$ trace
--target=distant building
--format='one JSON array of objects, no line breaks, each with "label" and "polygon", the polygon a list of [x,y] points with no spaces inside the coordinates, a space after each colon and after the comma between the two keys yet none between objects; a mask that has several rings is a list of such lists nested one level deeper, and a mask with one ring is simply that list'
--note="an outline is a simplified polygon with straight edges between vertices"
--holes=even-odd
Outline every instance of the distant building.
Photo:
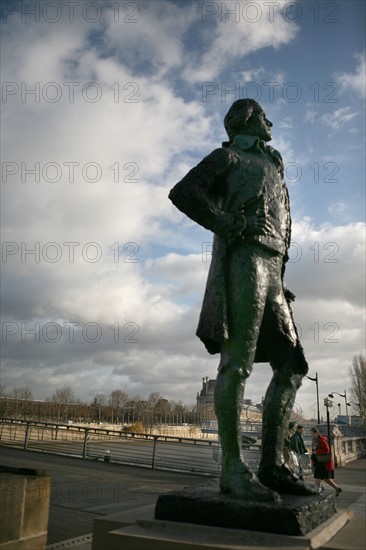
[{"label": "distant building", "polygon": [[206,377],[202,379],[202,387],[201,391],[197,395],[197,410],[200,420],[216,420],[216,416],[214,410],[214,392],[215,384],[216,380]]},{"label": "distant building", "polygon": [[[214,389],[216,380],[206,377],[202,379],[202,389],[197,395],[197,411],[201,420],[204,421],[216,420],[216,417],[214,409]],[[244,399],[241,420],[243,422],[262,422],[262,404],[254,405],[251,399]]]}]

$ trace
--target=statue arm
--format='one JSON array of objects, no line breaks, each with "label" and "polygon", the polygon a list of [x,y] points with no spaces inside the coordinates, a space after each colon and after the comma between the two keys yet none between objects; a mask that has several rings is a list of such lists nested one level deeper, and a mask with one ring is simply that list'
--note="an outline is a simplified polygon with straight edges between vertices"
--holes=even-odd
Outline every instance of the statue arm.
[{"label": "statue arm", "polygon": [[287,302],[289,305],[295,300],[296,296],[293,292],[288,289],[284,283],[284,279],[286,264],[289,258],[288,253],[291,243],[291,222],[290,207],[289,196],[288,191],[285,185],[285,207],[287,212],[288,218],[288,229],[286,237],[286,250],[287,248],[286,254],[284,257],[281,276],[284,290],[284,294]]},{"label": "statue arm", "polygon": [[[186,176],[174,186],[169,195],[170,199],[176,207],[188,216],[188,217],[207,229],[221,236],[229,237],[232,232],[237,229],[237,221],[234,214],[224,212],[219,205],[219,198],[224,194],[226,177],[230,169],[235,161],[232,154],[228,149],[221,148],[215,150],[201,161],[197,166],[190,170]],[[241,222],[242,229],[246,226],[244,216]]]}]

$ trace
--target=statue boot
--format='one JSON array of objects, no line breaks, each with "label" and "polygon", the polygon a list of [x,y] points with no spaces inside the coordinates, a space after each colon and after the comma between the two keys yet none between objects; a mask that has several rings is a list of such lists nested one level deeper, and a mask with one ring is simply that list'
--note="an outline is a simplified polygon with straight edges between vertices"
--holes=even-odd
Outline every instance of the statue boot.
[{"label": "statue boot", "polygon": [[215,385],[215,411],[218,421],[219,433],[222,449],[222,467],[220,479],[220,489],[222,493],[239,497],[244,500],[267,502],[273,502],[281,499],[277,493],[263,485],[242,458],[241,449],[240,416],[244,391],[244,380],[238,371],[219,373]]},{"label": "statue boot", "polygon": [[267,390],[263,406],[262,446],[261,453],[261,459],[258,476],[263,485],[281,494],[311,495],[317,493],[316,488],[309,484],[303,482],[288,468],[283,459],[283,445],[285,432],[287,427],[292,409],[295,401],[296,393],[301,384],[302,375],[298,374],[282,374],[275,371],[271,382]]}]

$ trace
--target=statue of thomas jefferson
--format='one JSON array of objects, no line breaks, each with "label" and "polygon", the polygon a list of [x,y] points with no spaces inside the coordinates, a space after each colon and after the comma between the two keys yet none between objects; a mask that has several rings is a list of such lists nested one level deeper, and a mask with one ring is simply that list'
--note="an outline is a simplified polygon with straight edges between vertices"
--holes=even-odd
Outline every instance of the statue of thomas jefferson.
[{"label": "statue of thomas jefferson", "polygon": [[[168,196],[176,207],[197,223],[214,233],[212,259],[197,334],[211,354],[220,353],[221,357],[215,388],[215,406],[222,449],[221,492],[235,495],[248,500],[269,501],[279,499],[278,493],[313,494],[314,489],[296,478],[285,465],[282,457],[284,436],[295,400],[295,396],[308,367],[296,330],[290,305],[295,296],[284,287],[283,279],[290,243],[291,223],[288,194],[284,179],[284,168],[281,153],[266,144],[272,139],[271,131],[272,125],[259,104],[254,99],[239,99],[233,103],[225,117],[224,123],[229,139],[205,158],[174,186]],[[245,383],[255,362],[269,362],[273,370],[273,377],[267,390],[263,406],[263,425],[261,458],[258,476],[248,467],[241,455],[240,419]]]}]

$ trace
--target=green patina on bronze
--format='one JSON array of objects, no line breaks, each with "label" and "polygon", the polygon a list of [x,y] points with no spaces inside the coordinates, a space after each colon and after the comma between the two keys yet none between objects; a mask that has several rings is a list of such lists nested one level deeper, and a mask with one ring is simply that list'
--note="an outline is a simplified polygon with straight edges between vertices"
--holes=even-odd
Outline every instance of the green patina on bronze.
[{"label": "green patina on bronze", "polygon": [[[213,252],[197,333],[209,353],[221,355],[215,387],[215,411],[217,416],[222,450],[221,492],[256,501],[277,501],[280,493],[308,495],[316,491],[298,479],[284,466],[282,457],[284,436],[297,391],[308,367],[295,327],[290,303],[295,297],[284,285],[284,275],[291,235],[291,221],[288,192],[284,180],[284,168],[281,153],[266,144],[272,139],[270,122],[259,104],[251,99],[242,99],[233,103],[223,121],[230,140],[205,158],[174,186],[169,195],[175,206],[193,220],[214,233]],[[267,390],[263,405],[263,426],[261,459],[258,476],[250,469],[241,456],[240,417],[246,379],[250,375],[254,362],[269,362],[273,370],[273,377]]]}]

